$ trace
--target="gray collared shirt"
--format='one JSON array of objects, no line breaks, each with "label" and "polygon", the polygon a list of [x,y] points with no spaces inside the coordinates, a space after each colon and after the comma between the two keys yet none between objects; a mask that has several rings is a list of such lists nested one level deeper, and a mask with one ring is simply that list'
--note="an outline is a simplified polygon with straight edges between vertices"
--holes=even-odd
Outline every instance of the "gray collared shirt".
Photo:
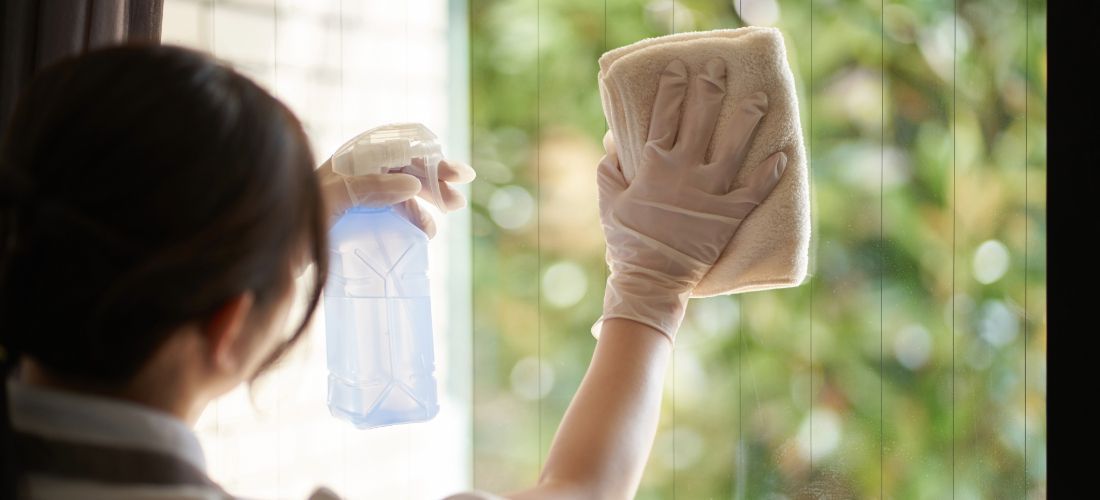
[{"label": "gray collared shirt", "polygon": [[[26,468],[27,493],[34,500],[87,499],[223,500],[231,497],[207,477],[205,457],[197,436],[187,424],[172,415],[138,404],[115,399],[72,393],[30,385],[13,378],[7,381],[12,426],[17,435],[20,450],[28,454],[20,459]],[[311,500],[339,500],[331,491],[321,487],[311,496]]]}]

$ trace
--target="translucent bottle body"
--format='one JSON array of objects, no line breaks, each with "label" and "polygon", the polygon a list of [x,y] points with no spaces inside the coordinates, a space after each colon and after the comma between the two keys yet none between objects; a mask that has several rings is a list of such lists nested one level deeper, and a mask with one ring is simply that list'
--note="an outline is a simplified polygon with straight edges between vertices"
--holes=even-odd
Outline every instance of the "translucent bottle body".
[{"label": "translucent bottle body", "polygon": [[437,384],[435,378],[428,272],[428,238],[424,233],[389,207],[377,208],[354,207],[344,214],[330,232],[330,271],[324,293],[328,368],[328,404],[333,415],[349,421],[359,428],[365,428],[429,420],[438,413]]}]

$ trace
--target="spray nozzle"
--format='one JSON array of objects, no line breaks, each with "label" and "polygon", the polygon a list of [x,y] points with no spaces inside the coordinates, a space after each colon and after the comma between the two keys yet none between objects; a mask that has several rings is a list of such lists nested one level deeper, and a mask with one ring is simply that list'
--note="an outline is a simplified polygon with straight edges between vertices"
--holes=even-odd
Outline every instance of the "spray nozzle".
[{"label": "spray nozzle", "polygon": [[335,173],[348,177],[386,173],[393,169],[398,169],[412,164],[414,158],[420,158],[423,162],[435,203],[441,210],[446,210],[439,186],[438,165],[442,158],[441,147],[436,141],[437,136],[421,123],[397,123],[376,127],[366,131],[345,143],[332,155],[332,168]]}]

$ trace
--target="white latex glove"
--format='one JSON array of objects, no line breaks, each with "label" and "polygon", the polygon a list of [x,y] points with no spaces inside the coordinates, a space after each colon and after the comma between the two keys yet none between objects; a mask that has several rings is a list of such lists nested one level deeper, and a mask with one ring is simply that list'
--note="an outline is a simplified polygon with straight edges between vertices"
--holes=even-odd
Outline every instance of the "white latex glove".
[{"label": "white latex glove", "polygon": [[[427,171],[420,158],[414,158],[413,164],[388,173],[368,175],[346,178],[332,171],[330,158],[317,170],[329,217],[330,228],[346,210],[355,205],[378,207],[395,204],[395,210],[422,230],[431,238],[436,234],[436,225],[429,212],[422,209],[416,200],[417,196],[435,204],[428,181]],[[450,184],[470,183],[476,176],[474,170],[468,165],[455,161],[443,159],[439,165],[438,172],[441,195],[445,206],[436,206],[444,213],[464,207],[466,203],[465,197]],[[353,192],[358,199],[352,199]]]},{"label": "white latex glove", "polygon": [[[723,60],[715,59],[690,79],[683,63],[675,59],[661,74],[646,145],[634,180],[628,184],[623,175],[610,132],[604,138],[606,153],[598,166],[599,205],[607,246],[606,258],[611,271],[605,289],[604,312],[591,331],[597,338],[602,321],[609,318],[627,318],[653,327],[673,341],[684,316],[691,291],[720,256],[743,220],[769,195],[786,169],[786,156],[779,151],[766,159],[741,186],[733,186],[753,133],[767,106],[767,96],[762,91],[747,97],[739,104],[729,136],[718,137],[713,159],[704,158],[725,96],[726,68]],[[694,86],[693,99],[685,104],[682,118],[680,111],[689,83]]]}]

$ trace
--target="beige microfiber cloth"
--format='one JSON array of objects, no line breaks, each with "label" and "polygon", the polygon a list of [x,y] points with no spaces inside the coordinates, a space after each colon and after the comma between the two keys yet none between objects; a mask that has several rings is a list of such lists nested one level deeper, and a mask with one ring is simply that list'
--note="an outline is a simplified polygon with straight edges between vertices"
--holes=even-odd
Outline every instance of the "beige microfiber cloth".
[{"label": "beige microfiber cloth", "polygon": [[[806,278],[810,237],[809,182],[795,88],[781,33],[775,28],[745,27],[744,28],[682,33],[647,39],[607,52],[600,57],[599,84],[604,112],[617,147],[626,179],[631,181],[645,143],[660,73],[676,57],[685,63],[691,76],[702,70],[711,58],[720,57],[728,63],[726,95],[714,135],[727,134],[736,103],[757,91],[764,91],[768,98],[768,107],[755,132],[738,178],[748,176],[767,156],[782,150],[788,158],[786,171],[772,193],[750,213],[715,264],[692,293],[693,298],[797,286]],[[710,159],[716,141],[712,140],[706,156]],[[685,100],[695,99],[691,85]]]}]

